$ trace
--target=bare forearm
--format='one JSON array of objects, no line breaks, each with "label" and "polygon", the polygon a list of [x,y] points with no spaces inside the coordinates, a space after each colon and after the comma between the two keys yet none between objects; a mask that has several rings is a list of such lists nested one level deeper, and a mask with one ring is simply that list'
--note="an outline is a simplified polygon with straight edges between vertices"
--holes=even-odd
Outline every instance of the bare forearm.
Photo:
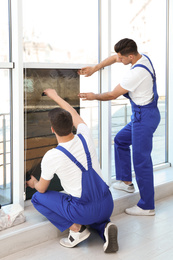
[{"label": "bare forearm", "polygon": [[79,93],[78,97],[79,96],[83,100],[93,100],[106,101],[115,99],[122,95],[123,95],[128,92],[127,90],[123,89],[120,85],[120,84],[116,86],[113,90],[113,91],[102,93],[96,94],[92,92],[84,93]]},{"label": "bare forearm", "polygon": [[68,103],[59,96],[58,95],[54,97],[54,101],[62,108],[66,110],[72,114],[72,115],[76,115],[77,113],[75,109]]},{"label": "bare forearm", "polygon": [[86,100],[93,100],[106,101],[111,100],[117,98],[117,95],[116,95],[111,92],[100,93],[98,94],[91,92],[87,92],[89,93],[79,93],[79,95],[77,95],[85,101]]},{"label": "bare forearm", "polygon": [[40,189],[39,185],[40,187],[39,182],[38,180],[34,182],[34,187],[38,192]]},{"label": "bare forearm", "polygon": [[50,183],[50,180],[44,180],[41,176],[39,182],[35,177],[31,175],[31,179],[30,180],[26,182],[27,186],[33,189],[37,189],[36,190],[41,193],[47,192],[46,191]]},{"label": "bare forearm", "polygon": [[85,77],[91,76],[93,74],[103,68],[107,66],[111,65],[116,62],[118,62],[118,56],[116,55],[112,55],[114,56],[111,56],[107,58],[98,64],[92,67],[91,66],[89,67],[85,67],[79,70],[78,73],[80,75],[85,75]]},{"label": "bare forearm", "polygon": [[95,94],[95,99],[101,101],[107,101],[112,100],[118,98],[116,96],[111,93],[113,92],[107,92],[103,93]]},{"label": "bare forearm", "polygon": [[84,123],[84,122],[80,116],[77,112],[69,103],[64,100],[57,94],[55,90],[49,89],[47,89],[44,91],[46,95],[47,95],[53,100],[62,108],[68,111],[72,116],[74,126],[77,128],[78,124],[83,123]]},{"label": "bare forearm", "polygon": [[107,66],[111,65],[116,62],[118,61],[117,55],[112,55],[114,56],[111,56],[107,58],[95,66],[95,71],[97,71]]},{"label": "bare forearm", "polygon": [[83,122],[84,124],[84,122],[75,109],[68,103],[60,97],[58,96],[56,96],[54,101],[62,108],[68,111],[72,116],[74,127],[75,125],[76,129],[78,124]]}]

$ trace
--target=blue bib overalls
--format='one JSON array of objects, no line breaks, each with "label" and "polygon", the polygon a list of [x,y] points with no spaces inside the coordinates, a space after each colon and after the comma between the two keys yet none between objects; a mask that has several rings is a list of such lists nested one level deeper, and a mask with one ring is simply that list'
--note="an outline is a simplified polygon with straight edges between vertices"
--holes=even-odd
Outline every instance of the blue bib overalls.
[{"label": "blue bib overalls", "polygon": [[92,167],[92,163],[89,150],[86,142],[83,136],[80,134],[77,136],[81,139],[86,155],[87,159],[87,163],[88,169],[85,169],[81,164],[72,154],[63,147],[59,145],[56,148],[65,154],[72,162],[76,164],[76,167],[79,167],[82,172],[82,190],[81,197],[79,198],[59,192],[55,191],[48,191],[44,194],[37,192],[32,196],[32,202],[35,208],[42,214],[48,218],[50,222],[56,226],[60,231],[64,231],[74,224],[74,223],[84,225],[90,225],[90,227],[96,229],[101,237],[104,239],[104,230],[106,223],[110,221],[110,217],[112,213],[113,209],[113,200],[108,186],[102,179],[95,171]]},{"label": "blue bib overalls", "polygon": [[114,139],[115,162],[116,174],[116,179],[124,181],[132,181],[131,168],[131,162],[130,145],[132,145],[132,153],[134,169],[139,190],[140,194],[140,199],[137,205],[143,209],[154,209],[154,193],[153,172],[153,168],[151,156],[152,146],[152,141],[153,135],[160,121],[160,114],[157,105],[158,97],[156,83],[156,78],[154,69],[152,64],[149,58],[145,55],[149,60],[154,72],[153,74],[146,66],[141,64],[137,64],[131,69],[135,69],[135,67],[141,67],[147,70],[151,74],[153,81],[153,87],[154,97],[152,102],[147,105],[141,106],[136,105],[130,98],[128,94],[123,95],[130,99],[132,110],[131,122],[118,132]]}]

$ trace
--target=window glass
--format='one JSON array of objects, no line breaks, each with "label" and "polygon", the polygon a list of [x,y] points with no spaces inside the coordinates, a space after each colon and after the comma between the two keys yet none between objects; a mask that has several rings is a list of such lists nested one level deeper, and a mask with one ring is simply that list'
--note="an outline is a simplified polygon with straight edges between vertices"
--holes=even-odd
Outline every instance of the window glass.
[{"label": "window glass", "polygon": [[[114,47],[115,43],[124,38],[130,38],[136,41],[139,53],[145,53],[150,57],[155,68],[157,79],[157,85],[159,97],[158,105],[161,115],[161,121],[154,135],[152,157],[154,165],[160,164],[166,162],[167,158],[166,153],[166,133],[165,129],[166,123],[166,105],[165,101],[166,99],[165,95],[166,91],[166,48],[166,1],[162,0],[161,1],[151,0],[125,0],[123,1],[111,0],[111,8],[112,12],[111,21],[112,28],[111,34],[112,42],[111,40],[112,54],[114,54]],[[114,161],[114,137],[119,130],[130,120],[131,110],[128,100],[122,97],[121,97],[116,101],[112,101],[112,176],[115,176]],[[111,69],[112,84],[112,89],[118,84],[126,71],[130,68],[121,64],[114,64]]]},{"label": "window glass", "polygon": [[11,203],[11,159],[10,134],[10,90],[9,85],[10,87],[9,78],[9,71],[7,70],[0,69],[0,80],[2,87],[3,85],[3,90],[0,96],[0,204],[2,205]]},{"label": "window glass", "polygon": [[6,0],[1,0],[0,3],[0,40],[0,62],[5,62],[9,61],[9,43],[8,20],[8,1]]},{"label": "window glass", "polygon": [[[89,127],[99,155],[99,146],[98,137],[99,133],[98,116],[98,103],[81,101],[78,97],[78,93],[84,91],[87,87],[89,92],[94,89],[97,91],[98,81],[98,75],[96,75],[92,78],[88,79],[79,76],[76,69],[24,69],[24,115],[25,137],[24,143],[25,153],[25,180],[31,174],[35,176],[38,180],[40,178],[41,170],[40,164],[43,156],[49,150],[57,146],[57,141],[54,134],[52,134],[48,117],[48,113],[52,108],[58,107],[56,103],[46,96],[42,96],[43,91],[47,88],[52,88],[56,90],[59,95],[73,106],[85,121]],[[49,189],[58,190],[58,191],[62,190],[61,184],[56,175],[55,175],[51,182]],[[35,191],[28,187],[26,189],[26,199],[30,199]],[[73,133],[76,133],[75,128]]]},{"label": "window glass", "polygon": [[[26,69],[24,72],[24,114],[25,136],[25,176],[26,178],[31,174],[35,176],[38,180],[40,177],[41,169],[40,165],[42,158],[47,151],[57,146],[57,141],[54,134],[51,131],[51,126],[48,117],[48,112],[52,109],[58,106],[55,102],[46,96],[42,95],[43,91],[48,88],[54,88],[61,97],[68,102],[80,113],[79,99],[77,95],[78,95],[79,91],[79,76],[77,70],[69,69]],[[55,176],[49,188],[55,190],[63,190],[58,179],[57,176]],[[26,198],[30,199],[32,195],[35,191],[28,187],[26,190]],[[75,128],[74,131],[75,134]]]},{"label": "window glass", "polygon": [[[90,129],[95,145],[97,152],[98,158],[100,158],[100,119],[99,121],[100,116],[99,109],[99,105],[98,101],[82,101],[82,99],[80,99],[80,112],[81,116]],[[80,91],[81,93],[86,92],[93,92],[98,93],[98,73],[94,73],[91,77],[88,77],[80,76]]]},{"label": "window glass", "polygon": [[47,1],[37,0],[25,0],[23,3],[23,33],[24,39],[23,43],[24,57],[24,62],[41,62],[72,63],[97,63],[98,43],[98,0],[89,0],[86,2],[79,0],[51,0]]}]

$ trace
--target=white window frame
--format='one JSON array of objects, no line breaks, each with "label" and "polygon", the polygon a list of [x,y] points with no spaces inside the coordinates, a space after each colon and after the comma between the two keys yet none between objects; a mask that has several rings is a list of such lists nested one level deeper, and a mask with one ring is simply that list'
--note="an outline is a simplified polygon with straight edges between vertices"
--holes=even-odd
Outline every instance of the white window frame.
[{"label": "white window frame", "polygon": [[23,54],[22,56],[23,50],[23,42],[22,32],[23,28],[22,23],[22,0],[11,0],[11,14],[12,22],[11,26],[12,34],[12,54],[11,58],[15,65],[12,71],[12,107],[13,115],[12,113],[13,118],[12,122],[13,122],[12,134],[13,138],[12,162],[13,182],[13,203],[19,203],[24,207],[24,126],[23,103]]},{"label": "white window frame", "polygon": [[[110,100],[105,102],[100,102],[100,158],[100,163],[102,171],[104,178],[108,185],[112,184],[111,183],[111,104]],[[105,0],[99,0],[99,15],[100,43],[100,47],[99,62],[111,55],[111,44],[110,46],[111,40],[111,0],[103,1]],[[106,92],[111,90],[111,69],[109,65],[100,71],[100,92]]]},{"label": "white window frame", "polygon": [[167,32],[167,84],[168,88],[167,93],[167,97],[168,119],[168,125],[167,129],[168,133],[168,161],[172,166],[173,164],[173,134],[172,136],[173,130],[173,116],[171,111],[173,110],[173,101],[172,103],[173,97],[173,72],[172,74],[173,68],[173,48],[172,50],[173,42],[173,37],[172,33],[173,29],[173,2],[172,0],[168,0],[167,3],[167,15],[168,19]]}]

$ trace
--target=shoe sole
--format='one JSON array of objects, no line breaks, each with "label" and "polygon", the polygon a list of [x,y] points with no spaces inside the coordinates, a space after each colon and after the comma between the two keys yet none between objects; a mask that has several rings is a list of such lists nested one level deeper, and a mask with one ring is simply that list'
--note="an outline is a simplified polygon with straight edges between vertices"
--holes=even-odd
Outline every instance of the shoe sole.
[{"label": "shoe sole", "polygon": [[129,193],[133,193],[135,190],[136,189],[131,190],[127,190],[122,188],[116,187],[113,186],[114,189],[121,190]]},{"label": "shoe sole", "polygon": [[138,213],[127,212],[129,211],[127,210],[125,210],[125,213],[129,215],[138,216],[154,216],[155,214],[155,212],[147,213],[142,213],[144,212]]},{"label": "shoe sole", "polygon": [[84,235],[86,236],[84,236],[79,240],[75,242],[72,244],[65,244],[62,242],[61,241],[64,241],[62,240],[64,239],[60,240],[60,243],[61,245],[68,248],[72,248],[79,244],[80,243],[85,240],[89,237],[91,233],[89,231]]},{"label": "shoe sole", "polygon": [[117,238],[118,232],[118,230],[116,226],[114,225],[110,225],[107,232],[105,232],[106,243],[104,245],[104,252],[107,253],[113,253],[117,252],[119,247],[118,246]]}]

